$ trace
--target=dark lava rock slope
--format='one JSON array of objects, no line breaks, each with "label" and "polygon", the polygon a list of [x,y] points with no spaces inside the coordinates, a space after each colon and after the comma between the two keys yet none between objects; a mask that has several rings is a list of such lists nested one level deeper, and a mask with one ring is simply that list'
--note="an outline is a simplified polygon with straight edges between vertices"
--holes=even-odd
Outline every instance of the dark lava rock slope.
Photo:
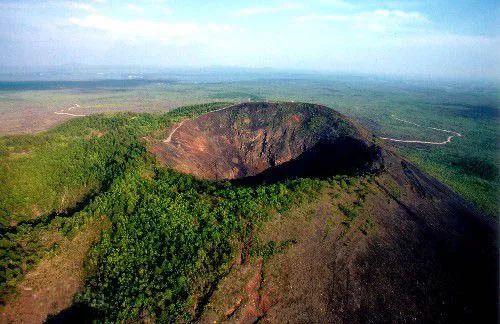
[{"label": "dark lava rock slope", "polygon": [[172,133],[163,142],[153,146],[153,150],[164,164],[182,172],[192,174],[200,178],[216,180],[229,180],[260,176],[264,181],[277,178],[298,176],[373,171],[381,167],[379,148],[371,142],[361,130],[335,111],[318,105],[285,103],[276,104],[264,103],[239,104],[238,105],[206,114],[198,118],[186,121],[172,129]]},{"label": "dark lava rock slope", "polygon": [[[365,323],[496,323],[498,308],[498,251],[497,222],[485,216],[448,188],[393,152],[390,147],[381,144],[368,132],[332,110],[318,105],[287,103],[246,103],[215,111],[173,127],[163,141],[151,145],[152,152],[168,167],[206,179],[226,179],[243,182],[274,181],[289,177],[343,174],[371,178],[369,192],[356,218],[346,226],[346,219],[332,201],[333,196],[348,202],[352,195],[346,190],[328,193],[314,205],[302,207],[308,212],[297,213],[308,217],[278,215],[260,234],[259,241],[294,242],[286,251],[268,259],[254,258],[245,262],[236,262],[228,276],[219,283],[201,317],[201,322],[223,321],[249,323],[257,321],[273,323],[296,322]],[[363,226],[370,223],[370,231]]]}]

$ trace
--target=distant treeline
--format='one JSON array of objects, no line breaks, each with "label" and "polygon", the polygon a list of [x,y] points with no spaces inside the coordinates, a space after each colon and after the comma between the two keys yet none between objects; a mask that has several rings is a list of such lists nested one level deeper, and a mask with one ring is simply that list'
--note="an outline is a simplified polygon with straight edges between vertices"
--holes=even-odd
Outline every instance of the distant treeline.
[{"label": "distant treeline", "polygon": [[164,79],[111,79],[107,80],[72,81],[11,81],[13,82],[0,81],[0,91],[14,91],[37,90],[49,90],[72,89],[77,89],[90,91],[98,91],[104,89],[124,89],[138,87],[152,84],[161,83],[166,84],[175,82],[174,80]]}]

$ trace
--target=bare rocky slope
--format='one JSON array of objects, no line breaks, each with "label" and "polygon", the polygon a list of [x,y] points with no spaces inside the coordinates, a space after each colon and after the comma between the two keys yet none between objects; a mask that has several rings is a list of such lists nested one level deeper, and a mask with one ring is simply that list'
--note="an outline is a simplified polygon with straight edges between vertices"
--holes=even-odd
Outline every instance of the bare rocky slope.
[{"label": "bare rocky slope", "polygon": [[[246,184],[304,176],[324,176],[343,174],[371,177],[370,192],[356,219],[346,227],[345,220],[336,206],[330,203],[332,193],[325,192],[319,201],[305,207],[305,211],[294,216],[279,215],[259,233],[261,241],[294,241],[292,245],[282,253],[267,259],[256,257],[244,262],[236,261],[230,273],[216,287],[200,318],[201,322],[225,321],[249,323],[257,321],[277,323],[290,322],[377,323],[397,322],[452,323],[497,323],[498,299],[498,259],[497,222],[486,217],[448,188],[427,175],[375,139],[370,133],[331,109],[317,105],[290,103],[244,103],[186,121],[165,135],[165,140],[151,144],[151,151],[168,167],[206,179],[225,179]],[[354,230],[369,222],[371,230]]]},{"label": "bare rocky slope", "polygon": [[153,150],[164,164],[182,172],[192,174],[200,178],[215,180],[231,180],[266,175],[272,178],[312,175],[329,175],[335,173],[366,171],[373,171],[381,167],[380,149],[368,140],[361,129],[356,127],[343,116],[330,109],[306,104],[281,104],[254,103],[239,105],[206,114],[198,118],[183,122],[179,127],[174,127],[172,133],[163,142],[153,146]]}]

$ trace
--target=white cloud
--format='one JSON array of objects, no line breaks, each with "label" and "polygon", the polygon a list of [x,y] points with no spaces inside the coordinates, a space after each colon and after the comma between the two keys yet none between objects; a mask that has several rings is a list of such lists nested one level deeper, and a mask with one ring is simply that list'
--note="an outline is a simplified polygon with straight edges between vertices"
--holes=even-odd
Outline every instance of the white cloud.
[{"label": "white cloud", "polygon": [[[0,10],[15,10],[32,11],[46,9],[52,9],[61,7],[66,8],[73,10],[78,10],[90,13],[94,13],[97,12],[97,9],[91,5],[87,3],[74,1],[49,1],[27,2],[0,2]],[[97,3],[97,1],[106,1],[104,0],[94,0],[93,2]]]},{"label": "white cloud", "polygon": [[490,37],[478,35],[464,35],[449,33],[434,32],[423,35],[417,35],[405,38],[403,45],[408,46],[422,47],[427,46],[438,46],[442,47],[457,46],[473,48],[499,47],[500,43],[500,37]]},{"label": "white cloud", "polygon": [[94,13],[98,11],[92,6],[88,4],[79,2],[68,2],[64,4],[71,9],[80,10],[92,13]]},{"label": "white cloud", "polygon": [[231,26],[222,24],[218,24],[210,23],[205,26],[207,27],[209,31],[216,32],[231,32],[232,30]]},{"label": "white cloud", "polygon": [[73,17],[69,19],[69,24],[85,29],[95,30],[107,33],[106,37],[112,39],[130,41],[156,41],[165,44],[185,45],[217,41],[233,30],[229,25],[211,24],[202,25],[195,23],[185,23],[179,22],[173,23],[157,21],[152,21],[140,19],[136,20],[121,20],[106,16],[100,15],[89,15],[83,18]]},{"label": "white cloud", "polygon": [[379,9],[373,11],[350,14],[322,15],[307,15],[296,17],[296,21],[303,23],[310,22],[329,22],[346,23],[353,27],[364,30],[375,32],[382,32],[415,25],[421,25],[430,21],[425,16],[419,12],[414,11],[410,12],[398,10],[393,10]]},{"label": "white cloud", "polygon": [[388,18],[393,17],[399,18],[407,20],[418,21],[426,21],[427,19],[426,17],[419,12],[414,11],[412,12],[408,12],[400,10],[390,10],[381,9],[373,11],[373,14],[376,15],[380,17]]},{"label": "white cloud", "polygon": [[0,9],[5,10],[36,10],[43,9],[49,7],[49,3],[36,3],[32,2],[28,3],[18,2],[0,2]]},{"label": "white cloud", "polygon": [[324,4],[329,5],[340,8],[344,8],[348,9],[356,7],[355,5],[346,1],[342,0],[320,0],[320,2]]},{"label": "white cloud", "polygon": [[244,8],[234,12],[234,15],[239,16],[248,16],[264,14],[268,14],[281,12],[293,10],[298,10],[303,8],[303,5],[295,3],[284,3],[277,6],[268,6],[254,7]]},{"label": "white cloud", "polygon": [[133,4],[128,4],[127,7],[127,9],[135,13],[140,14],[144,12],[144,9],[143,8]]}]

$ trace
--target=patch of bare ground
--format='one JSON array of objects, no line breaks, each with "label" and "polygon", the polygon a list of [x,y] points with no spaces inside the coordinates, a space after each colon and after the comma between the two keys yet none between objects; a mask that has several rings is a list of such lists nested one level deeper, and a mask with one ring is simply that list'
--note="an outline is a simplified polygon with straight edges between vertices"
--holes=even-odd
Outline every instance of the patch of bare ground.
[{"label": "patch of bare ground", "polygon": [[234,266],[232,270],[219,284],[217,289],[212,296],[209,304],[205,307],[205,311],[200,320],[201,323],[211,323],[228,321],[235,323],[253,323],[260,319],[264,314],[263,300],[261,296],[261,287],[263,280],[262,274],[263,262],[263,258],[252,258],[244,264]]},{"label": "patch of bare ground", "polygon": [[87,224],[72,240],[66,239],[61,245],[55,255],[43,260],[32,270],[28,273],[18,286],[16,295],[11,297],[0,314],[0,322],[5,323],[42,323],[48,315],[57,313],[71,305],[73,301],[73,296],[81,289],[83,282],[83,263],[90,247],[100,236],[103,229],[109,227],[109,219],[102,217]]},{"label": "patch of bare ground", "polygon": [[7,159],[12,160],[16,160],[24,158],[30,157],[31,152],[28,150],[20,150],[22,151],[12,152],[8,153],[7,158]]},{"label": "patch of bare ground", "polygon": [[[31,134],[45,131],[51,128],[71,119],[81,117],[64,114],[55,113],[67,109],[67,106],[51,106],[41,105],[37,103],[29,104],[24,103],[13,107],[7,107],[0,105],[0,135],[27,134]],[[142,102],[135,103],[131,101],[127,100],[127,104],[123,104],[123,102],[111,104],[90,104],[75,108],[67,112],[74,115],[88,115],[104,113],[133,112],[144,113],[167,112],[178,107],[194,104],[201,104],[207,102],[203,100],[170,100],[166,102],[163,101],[157,105],[145,104]],[[80,97],[85,102],[85,96]]]},{"label": "patch of bare ground", "polygon": [[69,119],[69,116],[61,116],[53,114],[53,113],[42,108],[30,108],[18,109],[1,113],[0,116],[0,135],[7,135],[25,133],[34,133],[48,129],[64,121]]}]

